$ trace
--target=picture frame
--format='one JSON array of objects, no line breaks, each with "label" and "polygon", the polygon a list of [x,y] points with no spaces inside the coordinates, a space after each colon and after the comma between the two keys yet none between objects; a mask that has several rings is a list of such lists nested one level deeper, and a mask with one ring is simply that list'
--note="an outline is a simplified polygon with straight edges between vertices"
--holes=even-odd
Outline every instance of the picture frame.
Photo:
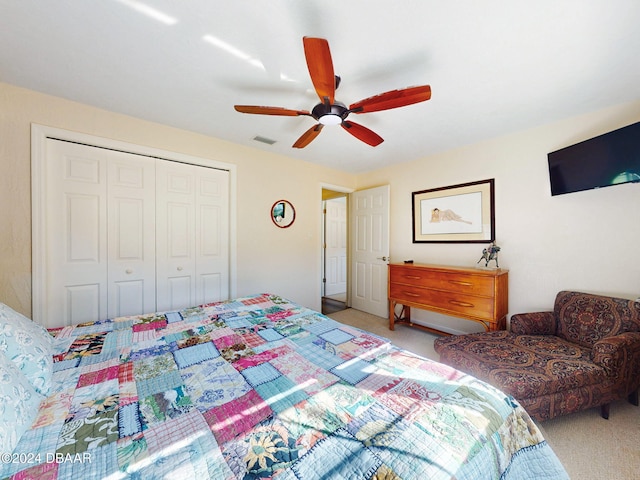
[{"label": "picture frame", "polygon": [[288,228],[294,223],[296,215],[295,209],[292,203],[287,200],[282,199],[275,202],[272,206],[270,216],[273,223],[280,228]]},{"label": "picture frame", "polygon": [[494,190],[495,178],[479,181],[420,191],[412,192],[412,219],[413,243],[490,243],[495,241],[495,195]]}]

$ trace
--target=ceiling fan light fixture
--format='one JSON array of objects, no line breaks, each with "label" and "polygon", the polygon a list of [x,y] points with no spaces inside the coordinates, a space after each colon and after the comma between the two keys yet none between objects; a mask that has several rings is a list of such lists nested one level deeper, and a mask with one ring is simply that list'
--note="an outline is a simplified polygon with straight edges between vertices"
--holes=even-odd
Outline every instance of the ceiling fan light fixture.
[{"label": "ceiling fan light fixture", "polygon": [[318,120],[321,124],[326,125],[337,125],[341,124],[343,120],[342,116],[335,114],[326,114],[318,118]]},{"label": "ceiling fan light fixture", "polygon": [[349,112],[345,105],[338,102],[332,104],[320,103],[315,106],[312,111],[312,116],[320,123],[324,125],[340,125],[347,116]]}]

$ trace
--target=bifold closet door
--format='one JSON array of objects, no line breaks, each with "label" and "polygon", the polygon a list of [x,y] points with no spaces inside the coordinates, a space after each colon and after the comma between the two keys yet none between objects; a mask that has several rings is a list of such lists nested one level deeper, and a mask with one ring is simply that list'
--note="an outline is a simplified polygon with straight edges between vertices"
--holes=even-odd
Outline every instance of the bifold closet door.
[{"label": "bifold closet door", "polygon": [[107,203],[107,222],[108,226],[107,241],[108,258],[107,293],[108,298],[107,317],[112,318],[156,311],[156,297],[155,224],[156,217],[155,198],[155,159],[121,152],[110,151],[107,169],[108,182]]},{"label": "bifold closet door", "polygon": [[184,308],[229,298],[229,171],[176,162],[48,138],[46,171],[45,298],[42,323],[50,328],[117,317]]},{"label": "bifold closet door", "polygon": [[46,303],[44,324],[49,327],[56,327],[155,310],[155,245],[154,234],[155,212],[155,159],[68,142],[50,139],[47,141],[46,264]]},{"label": "bifold closet door", "polygon": [[175,310],[195,305],[227,299],[229,294],[229,175],[227,171],[159,160],[156,166],[156,203],[157,311]]}]

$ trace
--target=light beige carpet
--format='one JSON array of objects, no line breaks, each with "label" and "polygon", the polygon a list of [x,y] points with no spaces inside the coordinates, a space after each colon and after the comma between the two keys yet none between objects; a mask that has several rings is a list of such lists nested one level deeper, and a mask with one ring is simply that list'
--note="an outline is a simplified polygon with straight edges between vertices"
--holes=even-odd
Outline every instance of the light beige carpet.
[{"label": "light beige carpet", "polygon": [[[577,480],[640,480],[640,407],[635,407],[624,400],[611,405],[609,421],[602,419],[597,408],[553,419],[539,424],[540,428],[572,479]],[[388,320],[353,309],[349,309],[328,315],[337,321],[366,330],[389,339],[397,346],[434,360],[438,360],[438,356],[433,348],[434,335],[404,326],[397,326],[393,332],[388,329]]]}]

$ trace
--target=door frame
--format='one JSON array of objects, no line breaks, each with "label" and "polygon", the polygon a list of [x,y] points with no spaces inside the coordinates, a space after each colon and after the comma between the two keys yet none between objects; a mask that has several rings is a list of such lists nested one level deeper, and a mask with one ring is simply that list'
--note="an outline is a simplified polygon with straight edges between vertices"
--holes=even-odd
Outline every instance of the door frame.
[{"label": "door frame", "polygon": [[[348,210],[347,208],[348,194],[343,194],[340,192],[334,192],[338,195],[327,198],[323,198],[323,229],[322,233],[323,239],[323,247],[322,251],[323,259],[323,298],[328,296],[327,292],[329,263],[327,258],[328,240],[328,227],[328,211],[327,206],[333,201],[341,200],[341,203],[344,203],[345,214],[344,223],[344,235],[339,236],[344,238],[344,249],[345,259],[344,270],[345,290],[340,290],[339,293],[346,292],[348,285],[346,279],[348,267],[347,260],[348,262],[348,249],[349,249],[347,232],[348,220]],[[323,192],[327,192],[326,188]]]},{"label": "door frame", "polygon": [[178,162],[224,170],[229,171],[229,298],[235,298],[237,290],[237,253],[236,249],[237,213],[237,165],[212,159],[204,158],[92,135],[36,124],[31,124],[31,164],[32,266],[32,319],[39,323],[43,317],[46,271],[45,255],[47,243],[45,206],[46,198],[46,142],[48,138],[84,144],[91,146]]},{"label": "door frame", "polygon": [[318,286],[318,294],[319,304],[321,304],[324,293],[324,285],[323,278],[325,273],[324,260],[324,215],[322,211],[324,205],[324,201],[322,191],[326,190],[344,194],[346,196],[347,212],[347,224],[346,228],[347,244],[347,293],[346,306],[351,306],[350,289],[351,276],[350,267],[350,229],[349,220],[350,198],[349,194],[357,189],[326,183],[321,183],[319,193],[320,229],[319,260],[319,268],[320,276]]}]

